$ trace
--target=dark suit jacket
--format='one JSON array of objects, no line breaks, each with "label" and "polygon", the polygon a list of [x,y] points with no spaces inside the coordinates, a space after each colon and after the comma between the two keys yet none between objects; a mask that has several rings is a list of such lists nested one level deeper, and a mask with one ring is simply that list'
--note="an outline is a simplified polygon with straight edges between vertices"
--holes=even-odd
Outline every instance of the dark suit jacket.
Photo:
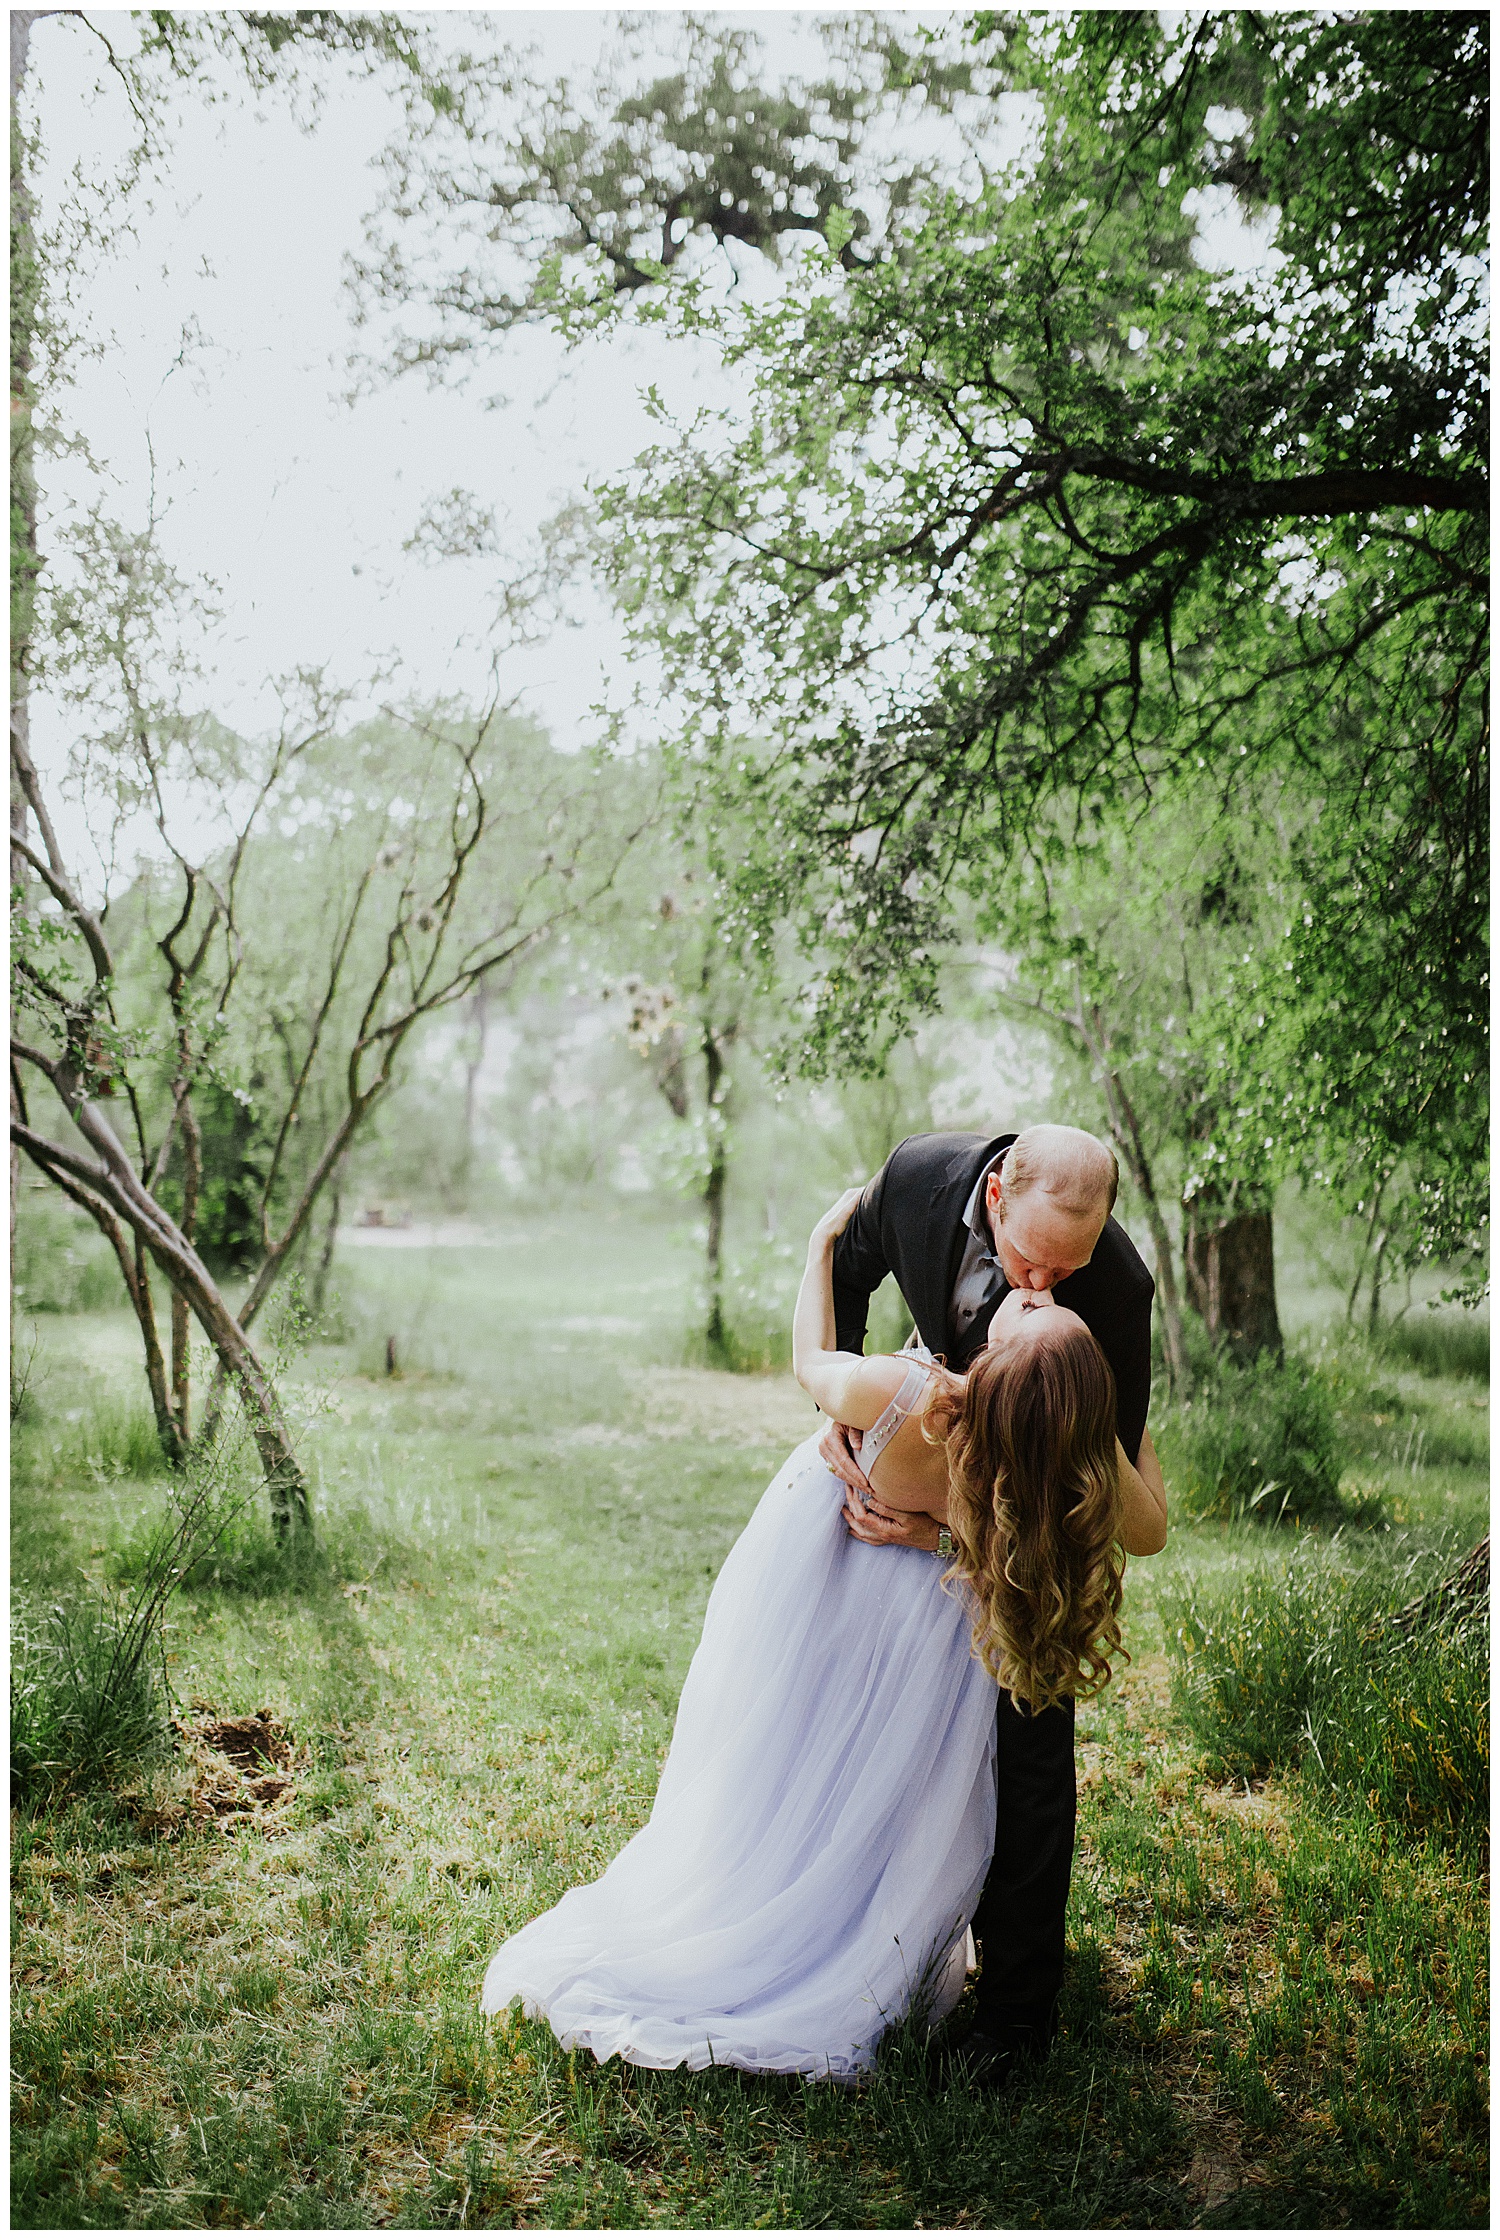
[{"label": "dark suit jacket", "polygon": [[[950,1303],[964,1244],[963,1210],[978,1174],[1016,1137],[954,1133],[913,1136],[897,1147],[867,1189],[833,1252],[833,1284],[838,1349],[863,1353],[870,1297],[888,1273],[894,1275],[924,1344],[957,1366],[976,1348],[983,1331],[969,1332],[967,1348],[960,1349],[950,1322]],[[1116,1381],[1120,1441],[1130,1459],[1138,1457],[1150,1397],[1150,1320],[1154,1281],[1123,1229],[1110,1217],[1089,1263],[1057,1286],[1054,1296],[1088,1324],[1110,1363]]]}]

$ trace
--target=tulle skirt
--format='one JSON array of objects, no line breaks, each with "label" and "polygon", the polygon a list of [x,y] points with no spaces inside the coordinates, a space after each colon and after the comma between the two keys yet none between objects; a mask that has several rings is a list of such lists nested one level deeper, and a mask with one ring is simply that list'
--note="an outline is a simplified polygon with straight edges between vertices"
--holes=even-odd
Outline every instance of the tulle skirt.
[{"label": "tulle skirt", "polygon": [[788,1458],[728,1558],[711,1595],[650,1820],[595,1883],[576,1889],[502,1945],[486,1971],[481,2004],[490,2013],[520,2001],[529,2015],[544,2017],[562,2044],[656,2068],[711,2066],[851,2078],[870,2065],[883,2033],[916,2005],[931,2017],[952,2004],[962,1986],[967,1923],[985,1877],[994,1836],[996,1687],[971,1652],[968,1618],[935,1556],[862,1546],[841,1523],[842,1487],[818,1459],[814,1437]]}]

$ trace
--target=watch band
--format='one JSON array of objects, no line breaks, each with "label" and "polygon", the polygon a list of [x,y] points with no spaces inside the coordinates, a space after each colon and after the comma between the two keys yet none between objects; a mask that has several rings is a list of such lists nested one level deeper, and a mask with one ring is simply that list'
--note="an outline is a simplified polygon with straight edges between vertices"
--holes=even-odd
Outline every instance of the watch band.
[{"label": "watch band", "polygon": [[957,1552],[949,1526],[943,1523],[939,1528],[936,1553],[944,1560],[951,1560]]}]

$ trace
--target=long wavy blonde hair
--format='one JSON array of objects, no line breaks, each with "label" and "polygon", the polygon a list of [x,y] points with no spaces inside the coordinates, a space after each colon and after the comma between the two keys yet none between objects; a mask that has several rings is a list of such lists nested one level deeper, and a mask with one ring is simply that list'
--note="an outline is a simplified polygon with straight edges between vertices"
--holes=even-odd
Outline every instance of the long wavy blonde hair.
[{"label": "long wavy blonde hair", "polygon": [[1110,1367],[1091,1331],[1071,1323],[1050,1331],[1018,1331],[986,1350],[964,1380],[947,1373],[926,1414],[927,1435],[946,1444],[949,1470],[949,1525],[957,1550],[951,1578],[963,1582],[972,1608],[975,1652],[1018,1707],[1038,1711],[1069,1697],[1085,1698],[1103,1690],[1123,1649],[1119,1621],[1123,1572],[1116,1442],[1116,1388]]}]

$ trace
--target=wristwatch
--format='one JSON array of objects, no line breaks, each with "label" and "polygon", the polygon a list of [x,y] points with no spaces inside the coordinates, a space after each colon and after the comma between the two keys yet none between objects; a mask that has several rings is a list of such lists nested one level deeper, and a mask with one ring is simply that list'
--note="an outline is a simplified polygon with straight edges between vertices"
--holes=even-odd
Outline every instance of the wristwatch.
[{"label": "wristwatch", "polygon": [[943,1523],[939,1528],[936,1553],[944,1560],[950,1560],[956,1555],[957,1551],[949,1526]]}]

